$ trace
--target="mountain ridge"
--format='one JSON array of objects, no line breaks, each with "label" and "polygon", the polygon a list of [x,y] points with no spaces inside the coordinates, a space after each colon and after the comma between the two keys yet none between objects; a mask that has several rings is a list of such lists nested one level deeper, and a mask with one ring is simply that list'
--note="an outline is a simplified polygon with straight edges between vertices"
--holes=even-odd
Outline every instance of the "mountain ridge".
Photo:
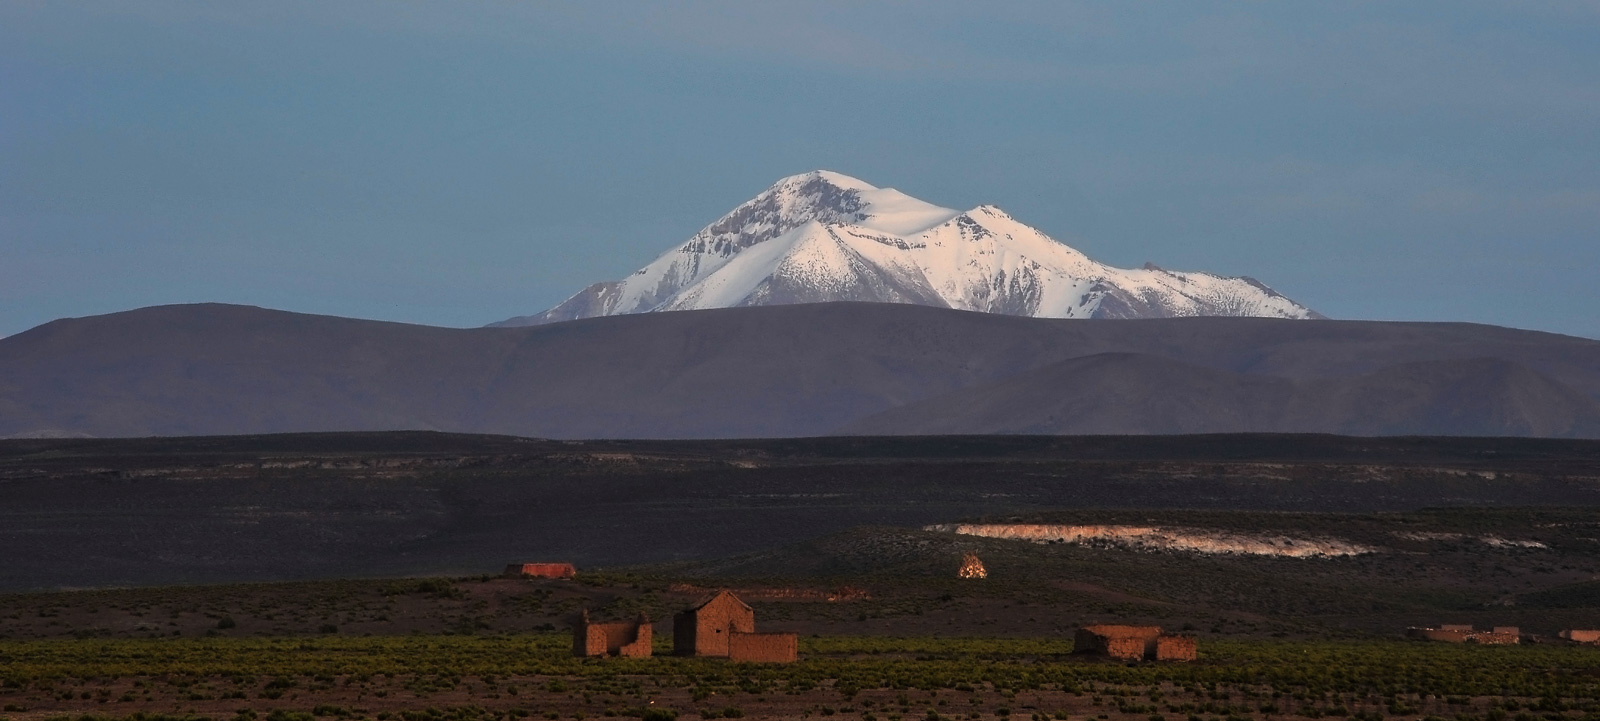
[{"label": "mountain ridge", "polygon": [[1059,318],[1134,318],[1204,316],[1245,316],[1319,319],[1324,317],[1253,278],[1167,270],[1150,262],[1134,270],[1107,266],[1019,221],[991,203],[965,211],[941,207],[831,171],[814,171],[784,178],[626,278],[592,284],[544,313],[506,319],[490,326],[524,326],[599,316],[697,309],[840,301],[902,303],[1021,316]]},{"label": "mountain ridge", "polygon": [[[1502,435],[1594,437],[1592,404],[1600,401],[1600,341],[1484,325],[1214,317],[1089,321],[1032,318],[883,303],[823,303],[613,316],[519,328],[450,329],[222,305],[166,306],[50,323],[0,341],[0,436],[71,433],[98,436],[199,435],[311,431],[434,430],[555,438],[701,438],[818,436],[840,433],[921,433],[930,416],[945,422],[939,433],[1252,431],[1349,432],[1391,435]],[[1021,420],[1091,398],[1123,415],[1122,426],[1104,429],[1105,414],[1048,427],[996,427],[979,404],[954,401],[1008,383],[1009,414]],[[1325,387],[1344,389],[1299,405],[1295,423],[1281,421],[1286,396],[1270,394],[1256,405],[1234,387]],[[1025,374],[1101,353],[1158,360],[1103,364],[1099,376],[1068,373],[1030,384]],[[1172,402],[1208,394],[1187,413],[1204,421],[1231,407],[1257,408],[1236,425],[1170,426]],[[882,419],[918,403],[940,409],[887,426]],[[1338,379],[1368,376],[1363,386]]]}]

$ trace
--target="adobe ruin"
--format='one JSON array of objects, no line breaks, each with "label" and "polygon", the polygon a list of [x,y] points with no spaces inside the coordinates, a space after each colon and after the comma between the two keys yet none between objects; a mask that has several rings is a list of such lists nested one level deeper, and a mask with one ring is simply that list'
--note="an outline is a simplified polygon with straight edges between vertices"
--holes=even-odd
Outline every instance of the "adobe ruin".
[{"label": "adobe ruin", "polygon": [[649,618],[643,612],[632,622],[595,623],[590,621],[588,611],[584,610],[574,628],[573,655],[580,657],[610,656],[629,657],[647,657],[652,655],[653,631]]},{"label": "adobe ruin", "polygon": [[1073,652],[1104,656],[1124,660],[1184,661],[1195,660],[1197,652],[1196,640],[1192,637],[1163,633],[1159,626],[1095,625],[1081,628],[1076,632]]},{"label": "adobe ruin", "polygon": [[514,563],[506,566],[504,573],[506,577],[521,578],[542,578],[569,579],[574,577],[576,573],[575,566],[569,563]]},{"label": "adobe ruin", "polygon": [[753,662],[791,662],[797,659],[797,635],[792,633],[756,633],[754,610],[731,592],[721,589],[674,616],[674,653],[685,656],[724,657],[734,661]]},{"label": "adobe ruin", "polygon": [[1443,624],[1437,627],[1410,627],[1406,629],[1407,637],[1415,639],[1451,643],[1475,643],[1489,645],[1501,645],[1518,644],[1522,641],[1519,627],[1497,626],[1488,631],[1476,631],[1472,625],[1461,625]]}]

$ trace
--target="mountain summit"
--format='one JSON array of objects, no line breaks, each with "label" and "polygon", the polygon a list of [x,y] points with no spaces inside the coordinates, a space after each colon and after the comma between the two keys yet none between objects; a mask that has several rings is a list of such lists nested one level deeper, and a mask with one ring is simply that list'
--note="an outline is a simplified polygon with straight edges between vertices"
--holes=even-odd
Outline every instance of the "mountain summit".
[{"label": "mountain summit", "polygon": [[595,283],[548,311],[492,324],[498,326],[534,325],[590,317],[663,311],[841,301],[904,303],[1011,315],[1056,318],[1140,318],[1194,316],[1246,316],[1302,319],[1322,316],[1250,278],[1166,270],[1149,264],[1139,269],[1119,269],[1104,265],[987,205],[963,212],[926,203],[890,188],[879,188],[849,176],[822,170],[786,177],[623,280]]}]

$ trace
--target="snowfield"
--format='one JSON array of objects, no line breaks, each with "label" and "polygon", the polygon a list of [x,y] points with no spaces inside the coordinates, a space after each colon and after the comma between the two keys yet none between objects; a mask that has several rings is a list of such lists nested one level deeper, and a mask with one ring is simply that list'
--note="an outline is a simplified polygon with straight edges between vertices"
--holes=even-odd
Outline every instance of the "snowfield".
[{"label": "snowfield", "polygon": [[1307,319],[1322,316],[1250,278],[1170,271],[1151,265],[1134,270],[1103,265],[988,204],[963,212],[926,203],[893,189],[878,188],[849,176],[821,170],[785,178],[623,280],[596,283],[544,313],[502,321],[499,326],[531,325],[589,317],[663,311],[836,301],[905,303],[1011,315],[1058,318],[1134,318],[1200,316],[1244,316]]}]

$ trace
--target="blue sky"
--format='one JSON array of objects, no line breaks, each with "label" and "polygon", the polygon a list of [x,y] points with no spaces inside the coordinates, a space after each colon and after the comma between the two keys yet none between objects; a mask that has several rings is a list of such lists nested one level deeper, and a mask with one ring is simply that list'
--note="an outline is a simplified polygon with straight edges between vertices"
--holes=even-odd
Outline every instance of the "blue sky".
[{"label": "blue sky", "polygon": [[1334,318],[1476,321],[1600,338],[1600,4],[1471,2],[1206,4],[889,2],[793,3],[46,3],[0,0],[0,336],[51,320],[157,304],[214,301],[439,325],[472,326],[545,309],[591,282],[624,276],[782,176],[825,167],[954,208],[990,203],[1105,262],[1249,275]]}]

